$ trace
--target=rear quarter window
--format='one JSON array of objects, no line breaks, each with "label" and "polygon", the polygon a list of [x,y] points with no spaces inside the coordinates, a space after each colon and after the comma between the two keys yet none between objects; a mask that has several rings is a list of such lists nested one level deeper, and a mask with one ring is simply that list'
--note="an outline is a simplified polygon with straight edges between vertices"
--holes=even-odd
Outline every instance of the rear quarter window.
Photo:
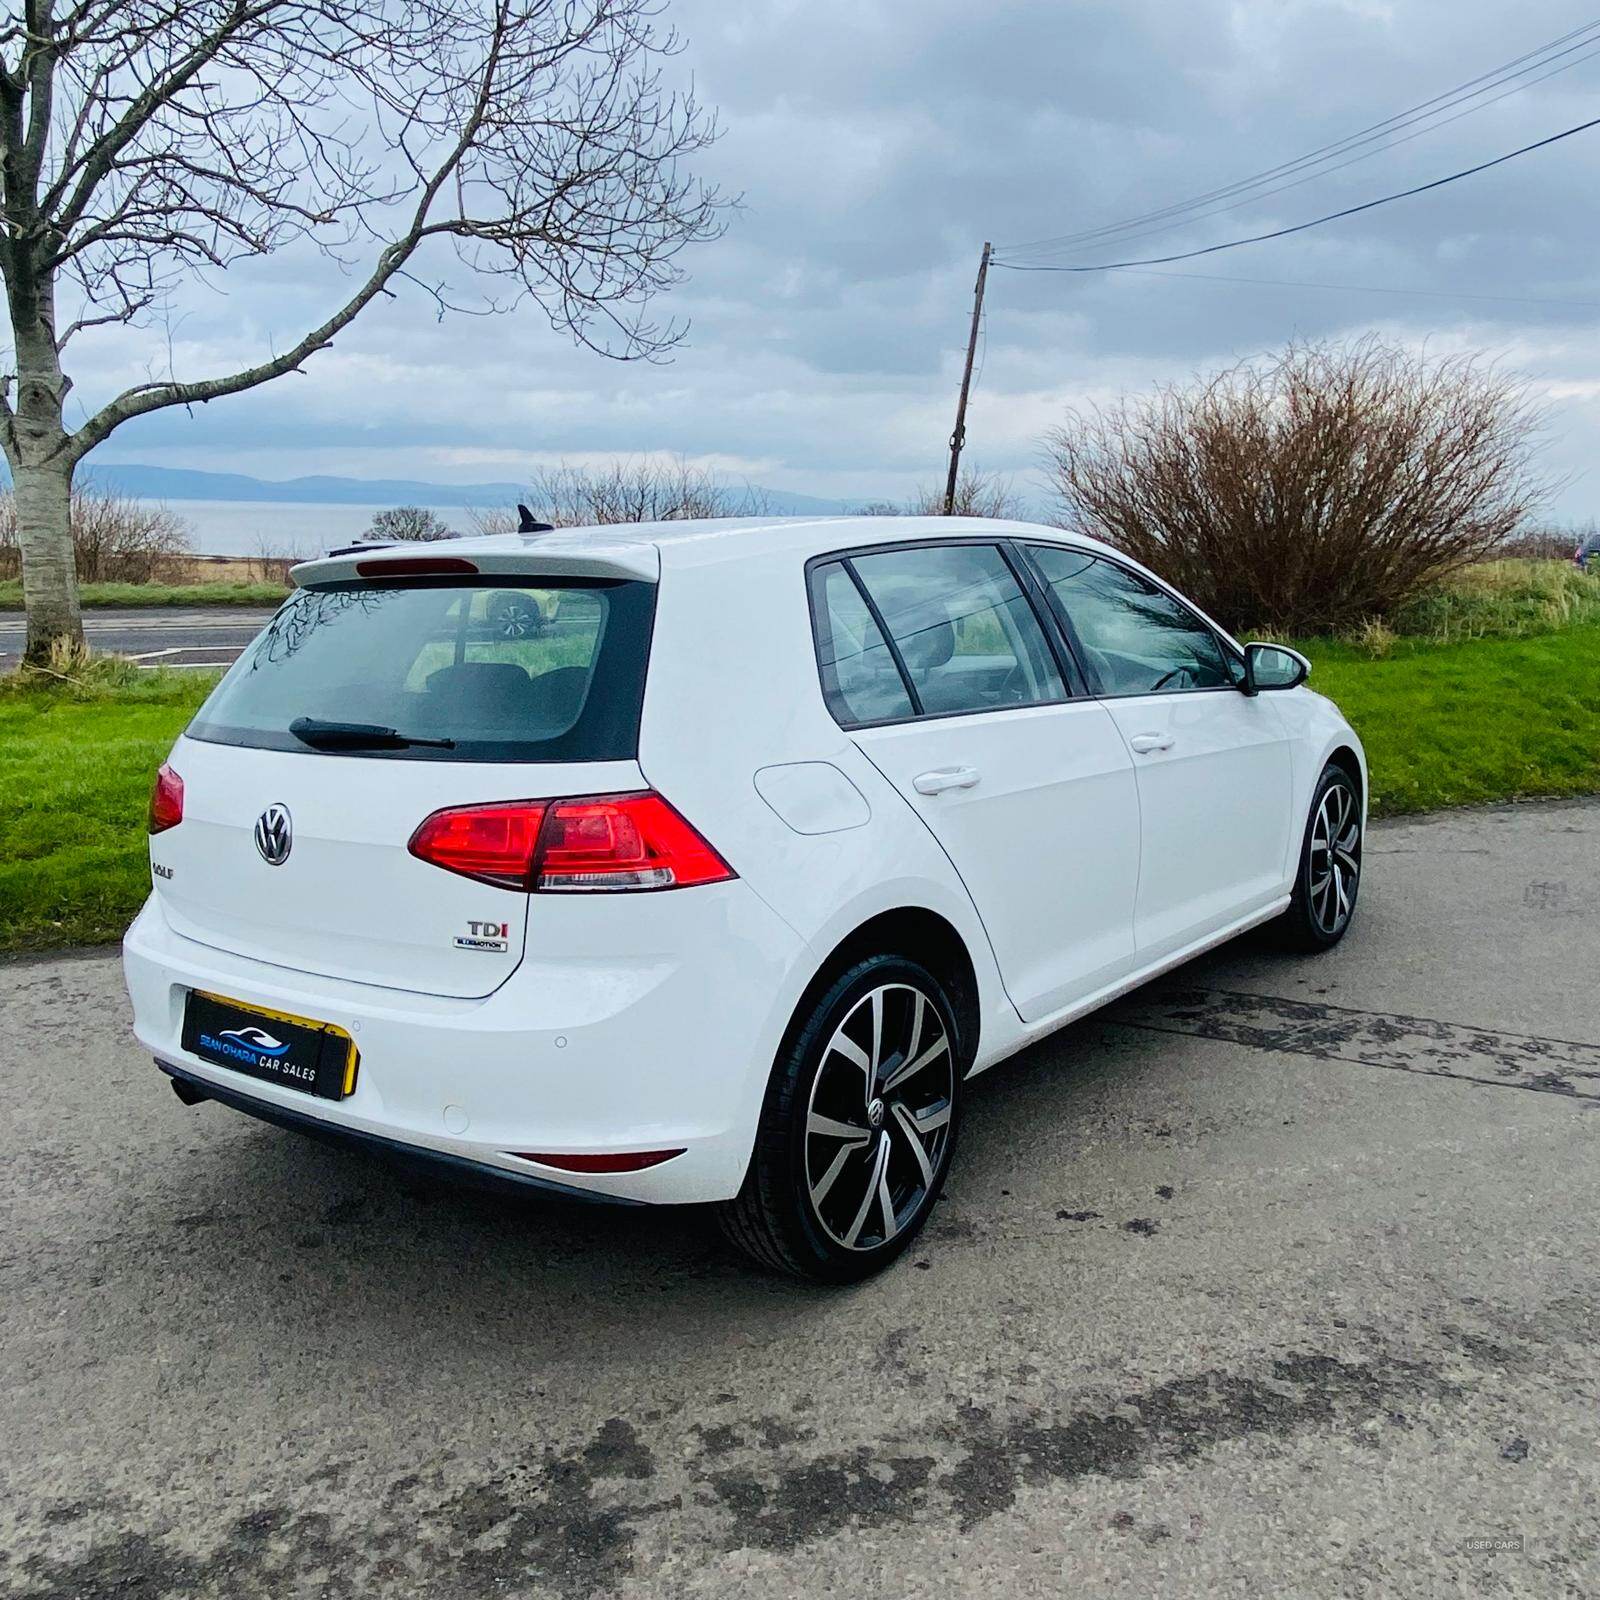
[{"label": "rear quarter window", "polygon": [[392,748],[319,749],[319,753],[422,760],[564,762],[628,759],[635,756],[655,597],[654,584],[560,581],[516,578],[321,586],[294,593],[218,686],[188,730],[189,737],[209,742],[294,751],[313,749],[291,729],[297,720],[393,730]]}]

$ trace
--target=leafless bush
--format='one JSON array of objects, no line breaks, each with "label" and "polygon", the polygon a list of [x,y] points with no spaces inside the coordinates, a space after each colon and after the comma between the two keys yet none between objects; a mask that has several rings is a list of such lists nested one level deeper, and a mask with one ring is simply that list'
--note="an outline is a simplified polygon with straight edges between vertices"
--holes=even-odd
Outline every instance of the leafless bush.
[{"label": "leafless bush", "polygon": [[[80,582],[151,582],[165,565],[186,552],[189,546],[187,525],[164,505],[153,505],[110,492],[85,488],[73,490],[70,505],[70,525],[77,576]],[[15,496],[8,491],[0,494],[0,578],[14,579],[21,574]]]},{"label": "leafless bush", "polygon": [[[959,517],[978,517],[1021,521],[1025,516],[1025,508],[1015,493],[1011,480],[975,469],[960,472],[952,515]],[[944,516],[944,490],[942,486],[922,486],[906,502],[874,501],[860,506],[855,514],[867,516]]]},{"label": "leafless bush", "polygon": [[[1006,520],[1021,520],[1025,511],[1015,493],[1010,479],[970,468],[959,474],[951,515],[958,517],[976,517]],[[944,491],[942,487],[924,488],[919,489],[908,505],[907,515],[940,516],[944,514]]]},{"label": "leafless bush", "polygon": [[[537,474],[529,485],[526,501],[536,518],[559,527],[600,525],[729,516],[760,516],[768,513],[768,500],[762,492],[747,485],[736,488],[720,481],[712,471],[681,461],[659,462],[643,457],[592,468],[565,463]],[[518,520],[510,511],[499,509],[472,514],[481,532],[514,531]]]},{"label": "leafless bush", "polygon": [[1045,441],[1063,522],[1104,539],[1152,567],[1229,625],[1253,624],[1293,634],[1342,630],[1388,614],[1439,578],[1494,551],[1518,531],[1551,486],[1534,472],[1532,455],[1543,417],[1521,382],[1470,358],[1434,359],[1370,338],[1346,345],[1293,345],[1267,364],[1242,364],[1192,388],[1166,387],[1152,396],[1070,415]]},{"label": "leafless bush", "polygon": [[1493,559],[1570,560],[1583,539],[1597,531],[1597,524],[1592,519],[1586,524],[1569,527],[1553,524],[1534,524],[1515,531],[1502,540],[1491,554]]},{"label": "leafless bush", "polygon": [[366,534],[369,538],[402,541],[417,541],[441,539],[453,536],[448,525],[430,508],[406,505],[378,511],[372,519]]},{"label": "leafless bush", "polygon": [[290,567],[305,558],[304,554],[262,532],[257,532],[254,541],[254,552],[247,560],[248,581],[266,583],[287,584]]}]

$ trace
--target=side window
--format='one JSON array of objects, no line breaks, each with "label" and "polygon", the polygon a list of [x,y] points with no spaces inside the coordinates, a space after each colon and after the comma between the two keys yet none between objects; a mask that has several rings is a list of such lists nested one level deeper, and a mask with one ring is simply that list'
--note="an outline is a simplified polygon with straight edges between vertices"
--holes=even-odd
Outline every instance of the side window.
[{"label": "side window", "polygon": [[997,547],[988,545],[951,545],[886,551],[854,558],[853,564],[897,646],[923,714],[974,712],[1059,700],[1067,694],[1038,619]]},{"label": "side window", "polygon": [[1133,695],[1235,686],[1235,678],[1216,636],[1186,607],[1165,592],[1115,564],[1078,551],[1052,546],[1033,546],[1029,550],[1047,584],[1060,603],[1106,695]]},{"label": "side window", "polygon": [[836,719],[846,724],[910,717],[915,713],[899,671],[854,581],[839,562],[812,570],[812,593],[819,659],[825,697]]}]

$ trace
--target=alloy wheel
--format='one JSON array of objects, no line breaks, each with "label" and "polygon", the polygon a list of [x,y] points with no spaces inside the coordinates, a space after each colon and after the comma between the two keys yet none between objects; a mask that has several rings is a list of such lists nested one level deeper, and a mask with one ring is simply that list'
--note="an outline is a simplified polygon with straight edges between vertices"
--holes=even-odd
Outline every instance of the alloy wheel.
[{"label": "alloy wheel", "polygon": [[534,603],[519,597],[508,597],[500,600],[493,609],[492,620],[501,636],[510,639],[522,639],[537,633],[542,625],[542,617]]},{"label": "alloy wheel", "polygon": [[1348,785],[1340,781],[1327,787],[1318,806],[1313,825],[1308,872],[1308,900],[1312,916],[1323,934],[1330,937],[1339,933],[1352,915],[1361,867],[1360,815],[1356,796]]},{"label": "alloy wheel", "polygon": [[904,1230],[929,1202],[942,1168],[950,1133],[956,1070],[951,1040],[939,1008],[922,990],[902,982],[875,987],[854,1004],[831,1035],[812,1086],[805,1132],[805,1177],[812,1213],[829,1238],[845,1249],[863,1251],[884,1246]]}]

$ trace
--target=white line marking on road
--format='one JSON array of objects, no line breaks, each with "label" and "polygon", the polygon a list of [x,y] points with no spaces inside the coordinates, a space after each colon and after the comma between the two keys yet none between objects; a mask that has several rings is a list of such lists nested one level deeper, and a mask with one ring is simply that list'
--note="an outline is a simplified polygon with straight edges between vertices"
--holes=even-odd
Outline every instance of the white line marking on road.
[{"label": "white line marking on road", "polygon": [[179,654],[204,654],[233,651],[237,652],[241,648],[233,645],[216,645],[212,646],[173,646],[162,649],[134,653],[124,652],[124,658],[131,661],[138,662],[157,657],[164,657]]}]

